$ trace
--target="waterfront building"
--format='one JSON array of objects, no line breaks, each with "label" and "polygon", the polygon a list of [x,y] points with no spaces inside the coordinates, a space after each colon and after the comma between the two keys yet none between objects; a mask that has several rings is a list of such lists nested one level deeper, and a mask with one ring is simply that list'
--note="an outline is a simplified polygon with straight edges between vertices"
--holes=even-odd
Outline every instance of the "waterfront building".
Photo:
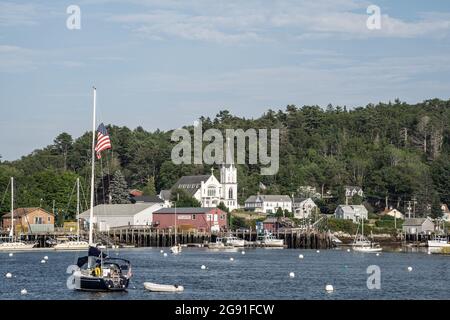
[{"label": "waterfront building", "polygon": [[[133,226],[151,226],[153,221],[153,213],[163,207],[163,203],[160,199],[159,202],[140,203],[130,204],[102,204],[94,207],[94,216],[93,220],[96,230],[103,232],[104,231],[108,231],[112,228],[116,227]],[[90,211],[88,210],[80,214],[80,218],[84,219],[89,224]]]},{"label": "waterfront building", "polygon": [[314,213],[317,208],[317,206],[314,201],[310,198],[298,198],[294,197],[292,203],[292,207],[294,215],[295,218],[300,219],[308,218],[310,217],[312,213]]},{"label": "waterfront building", "polygon": [[[30,208],[18,208],[14,210],[14,224],[16,232],[29,233],[54,232],[54,215],[41,208],[33,207]],[[8,230],[11,226],[11,213],[7,213],[2,216],[2,225],[3,229]]]},{"label": "waterfront building", "polygon": [[358,222],[361,218],[368,219],[368,211],[365,207],[364,205],[340,205],[336,208],[335,213],[335,218],[340,219],[352,220],[354,223]]},{"label": "waterfront building", "polygon": [[177,229],[184,230],[197,230],[201,232],[217,232],[227,228],[227,213],[217,208],[212,207],[208,208],[203,207],[199,208],[185,208],[182,207],[178,208],[163,208],[153,213],[153,226],[159,229],[173,229],[175,226],[175,216],[177,220]]},{"label": "waterfront building", "polygon": [[261,195],[253,195],[248,198],[245,202],[245,211],[251,211],[266,214],[271,214],[276,213],[279,208],[283,210],[287,210],[288,212],[292,212],[292,200],[289,196],[285,195]]},{"label": "waterfront building", "polygon": [[402,228],[403,232],[407,235],[428,235],[432,234],[435,230],[435,225],[433,221],[430,217],[426,217],[428,218],[406,218],[404,222],[403,223]]},{"label": "waterfront building", "polygon": [[443,215],[442,214],[442,219],[447,222],[450,222],[450,211],[447,205],[446,204],[442,204],[441,207]]}]

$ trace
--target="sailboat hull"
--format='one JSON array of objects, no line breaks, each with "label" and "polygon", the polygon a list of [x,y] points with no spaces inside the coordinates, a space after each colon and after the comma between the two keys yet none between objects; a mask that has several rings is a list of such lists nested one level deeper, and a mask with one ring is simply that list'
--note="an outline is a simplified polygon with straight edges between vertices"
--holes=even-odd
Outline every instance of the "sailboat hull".
[{"label": "sailboat hull", "polygon": [[106,278],[89,276],[80,276],[75,278],[75,289],[79,291],[86,291],[105,292],[122,291],[126,291],[128,287],[129,283],[129,279],[125,277],[121,277],[118,281],[114,281],[110,278]]}]

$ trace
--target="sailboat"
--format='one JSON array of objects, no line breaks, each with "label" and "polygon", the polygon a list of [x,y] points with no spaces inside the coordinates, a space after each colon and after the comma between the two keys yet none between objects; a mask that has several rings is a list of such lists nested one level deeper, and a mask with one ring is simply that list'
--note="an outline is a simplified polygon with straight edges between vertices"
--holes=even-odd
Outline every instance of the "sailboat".
[{"label": "sailboat", "polygon": [[77,236],[76,240],[70,240],[61,242],[56,244],[53,248],[56,250],[65,250],[63,251],[72,250],[84,250],[89,248],[89,242],[80,240],[80,220],[79,216],[80,212],[80,180],[81,179],[77,178],[77,231]]},{"label": "sailboat", "polygon": [[362,217],[361,220],[361,235],[358,235],[359,224],[358,227],[353,244],[352,245],[353,250],[359,252],[364,252],[369,253],[376,252],[380,252],[383,250],[382,249],[378,244],[371,241],[367,239],[364,235],[364,217]]},{"label": "sailboat", "polygon": [[[177,244],[177,214],[176,210],[177,206],[175,202],[175,215],[174,213],[175,219],[175,242],[174,246],[171,247],[170,250],[173,254],[177,254],[181,253],[182,249],[180,244]],[[178,193],[177,195],[177,201],[178,199]]]},{"label": "sailboat", "polygon": [[11,211],[11,215],[10,236],[9,234],[10,241],[8,242],[4,242],[0,243],[0,251],[24,251],[33,249],[36,245],[36,243],[30,244],[25,243],[21,241],[17,241],[14,236],[15,236],[14,227],[15,229],[14,222],[14,179],[15,178],[11,177]]},{"label": "sailboat", "polygon": [[130,278],[132,277],[130,261],[118,258],[111,258],[97,247],[93,240],[93,223],[94,201],[95,175],[95,157],[96,147],[95,143],[96,125],[96,89],[94,86],[93,91],[93,121],[92,156],[90,205],[88,255],[79,258],[77,262],[78,270],[74,271],[72,279],[75,290],[90,291],[104,291],[108,292],[115,291],[125,291],[128,287]]}]

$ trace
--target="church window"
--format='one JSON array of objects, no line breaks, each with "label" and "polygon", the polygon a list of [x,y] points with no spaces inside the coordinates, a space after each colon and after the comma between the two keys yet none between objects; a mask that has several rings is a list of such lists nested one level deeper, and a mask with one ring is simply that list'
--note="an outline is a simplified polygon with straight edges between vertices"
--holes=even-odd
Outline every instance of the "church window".
[{"label": "church window", "polygon": [[208,187],[208,196],[211,197],[215,196],[216,194],[216,188],[212,186],[213,187]]},{"label": "church window", "polygon": [[234,189],[230,188],[228,193],[228,197],[229,199],[233,199],[234,198],[233,195],[233,190]]}]

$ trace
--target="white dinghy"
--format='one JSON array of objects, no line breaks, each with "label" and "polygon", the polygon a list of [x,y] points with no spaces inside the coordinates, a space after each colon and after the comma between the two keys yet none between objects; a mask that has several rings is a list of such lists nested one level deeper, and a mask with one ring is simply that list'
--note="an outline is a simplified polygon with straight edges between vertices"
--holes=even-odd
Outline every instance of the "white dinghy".
[{"label": "white dinghy", "polygon": [[144,285],[145,289],[154,292],[182,292],[184,291],[184,287],[183,286],[175,285],[166,285],[158,284],[147,282],[145,282]]}]

